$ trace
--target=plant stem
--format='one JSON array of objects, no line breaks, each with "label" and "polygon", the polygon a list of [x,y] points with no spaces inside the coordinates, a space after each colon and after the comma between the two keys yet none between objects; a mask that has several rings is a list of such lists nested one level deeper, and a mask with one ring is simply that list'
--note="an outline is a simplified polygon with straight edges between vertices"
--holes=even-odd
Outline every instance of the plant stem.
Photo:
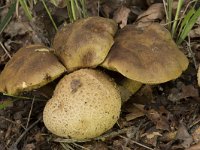
[{"label": "plant stem", "polygon": [[180,12],[183,2],[183,0],[179,0],[178,3],[177,9],[174,21],[172,28],[171,35],[172,33],[172,39],[174,37],[177,29],[177,25],[178,19]]},{"label": "plant stem", "polygon": [[47,12],[50,19],[56,31],[58,30],[58,29],[52,17],[50,12],[45,3],[44,0],[41,0],[46,11]]}]

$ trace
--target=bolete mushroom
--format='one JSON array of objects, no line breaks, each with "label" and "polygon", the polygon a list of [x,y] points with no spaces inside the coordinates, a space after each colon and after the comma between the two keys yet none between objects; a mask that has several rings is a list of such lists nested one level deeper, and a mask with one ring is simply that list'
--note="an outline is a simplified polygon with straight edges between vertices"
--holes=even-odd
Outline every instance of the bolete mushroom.
[{"label": "bolete mushroom", "polygon": [[32,45],[26,46],[18,50],[6,65],[0,76],[0,92],[6,93],[10,95],[17,95],[22,92],[25,91],[30,91],[34,89],[36,89],[52,81],[58,77],[66,71],[65,67],[59,62],[54,54],[49,52],[51,50],[50,49],[44,46],[37,44],[36,45]]},{"label": "bolete mushroom", "polygon": [[43,116],[44,123],[47,128],[53,133],[59,136],[63,137],[76,139],[78,140],[89,139],[100,135],[111,128],[112,128],[118,119],[120,114],[121,102],[120,95],[117,86],[110,77],[103,73],[99,71],[90,69],[82,69],[69,74],[65,76],[58,84],[55,90],[52,98],[47,103],[44,109]]},{"label": "bolete mushroom", "polygon": [[138,27],[135,25],[128,25],[123,28],[119,32],[116,36],[114,45],[112,47],[108,55],[102,65],[104,67],[112,70],[117,71],[128,78],[135,81],[147,84],[154,84],[163,83],[175,79],[181,75],[183,71],[187,69],[188,64],[188,60],[184,54],[179,50],[177,46],[172,39],[170,34],[166,28],[156,23],[154,23],[146,27]]},{"label": "bolete mushroom", "polygon": [[71,72],[77,69],[91,67],[95,67],[101,63],[103,62],[109,51],[114,42],[113,37],[115,34],[117,30],[117,25],[113,20],[100,17],[89,17],[85,19],[81,19],[77,21],[72,24],[69,24],[65,26],[59,31],[57,33],[54,38],[52,46],[55,50],[55,53],[66,67],[68,72]]}]

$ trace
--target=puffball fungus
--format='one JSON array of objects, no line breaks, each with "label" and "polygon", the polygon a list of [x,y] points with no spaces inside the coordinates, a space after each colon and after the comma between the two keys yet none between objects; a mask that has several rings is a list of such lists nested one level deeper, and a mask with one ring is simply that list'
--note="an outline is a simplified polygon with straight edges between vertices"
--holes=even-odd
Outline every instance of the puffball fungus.
[{"label": "puffball fungus", "polygon": [[52,98],[47,103],[44,109],[43,116],[44,123],[47,128],[53,133],[59,136],[69,138],[80,140],[93,138],[98,136],[110,129],[115,124],[119,117],[120,113],[121,105],[121,101],[120,94],[118,90],[116,85],[112,79],[105,74],[99,71],[91,69],[82,69],[69,74],[65,76],[58,84],[55,90]]}]

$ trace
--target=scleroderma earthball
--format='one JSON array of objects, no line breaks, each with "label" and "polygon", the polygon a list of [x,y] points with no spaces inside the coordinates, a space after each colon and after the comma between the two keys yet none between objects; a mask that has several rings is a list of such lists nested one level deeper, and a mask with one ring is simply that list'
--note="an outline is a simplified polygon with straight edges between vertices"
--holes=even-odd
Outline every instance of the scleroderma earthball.
[{"label": "scleroderma earthball", "polygon": [[[60,29],[54,38],[51,51],[46,47],[39,45],[32,45],[21,48],[11,59],[5,67],[0,76],[0,92],[7,93],[13,95],[17,95],[24,91],[29,91],[40,87],[59,77],[66,72],[69,74],[64,76],[58,84],[51,99],[47,103],[44,110],[43,116],[45,126],[53,133],[59,136],[69,138],[81,140],[93,138],[102,134],[112,128],[119,118],[122,101],[125,101],[140,88],[142,84],[157,84],[166,82],[178,78],[187,68],[189,63],[187,57],[178,48],[171,37],[170,33],[164,27],[157,23],[153,23],[147,27],[143,28],[135,25],[127,25],[115,35],[117,29],[117,25],[113,20],[100,17],[88,17],[67,25]],[[118,72],[123,75],[123,79],[119,82],[120,86],[115,83],[108,75],[95,69],[90,69],[99,66]],[[118,89],[122,89],[119,93]]]},{"label": "scleroderma earthball", "polygon": [[112,79],[105,74],[99,71],[90,69],[82,69],[65,76],[58,84],[54,92],[53,98],[49,100],[46,105],[43,114],[43,118],[45,126],[53,133],[59,136],[63,137],[76,139],[80,140],[93,138],[98,136],[113,127],[113,126],[119,118],[121,106],[121,100],[119,92],[117,86]]}]

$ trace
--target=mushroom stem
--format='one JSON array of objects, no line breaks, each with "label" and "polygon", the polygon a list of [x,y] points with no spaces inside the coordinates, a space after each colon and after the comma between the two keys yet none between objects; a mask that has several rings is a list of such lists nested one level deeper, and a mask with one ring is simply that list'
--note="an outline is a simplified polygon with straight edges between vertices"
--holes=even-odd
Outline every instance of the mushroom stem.
[{"label": "mushroom stem", "polygon": [[129,98],[134,94],[141,88],[142,84],[143,83],[139,82],[126,78],[124,78],[120,83],[118,86],[119,86],[120,93],[122,102],[123,103],[127,101],[128,101]]}]

